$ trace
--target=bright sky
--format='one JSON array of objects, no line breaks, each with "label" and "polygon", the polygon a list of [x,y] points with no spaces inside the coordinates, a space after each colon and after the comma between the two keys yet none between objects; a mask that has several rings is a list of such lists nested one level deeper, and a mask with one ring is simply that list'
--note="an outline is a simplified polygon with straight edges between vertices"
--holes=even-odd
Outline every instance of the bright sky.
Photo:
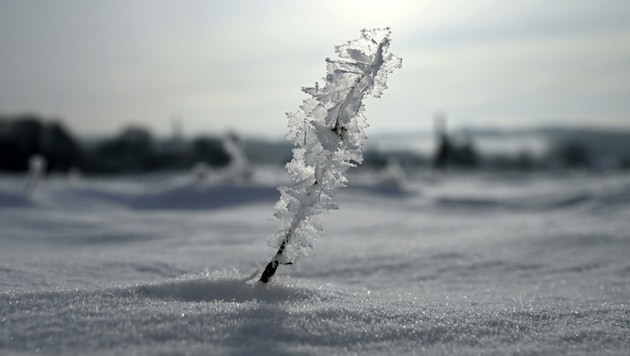
[{"label": "bright sky", "polygon": [[327,1],[244,1],[66,0],[43,1],[4,0],[0,1],[0,114],[30,112],[59,117],[76,133],[91,134],[114,133],[128,123],[141,123],[162,134],[170,132],[174,117],[182,122],[186,136],[232,129],[248,134],[281,137],[287,132],[285,112],[297,110],[305,96],[299,88],[312,85],[325,75],[325,58],[334,56],[334,46],[359,37],[359,29],[388,26],[393,30],[390,51],[403,58],[403,68],[390,75],[389,88],[380,99],[368,98],[365,113],[371,126],[368,133],[431,129],[435,112],[444,111],[454,126],[497,126],[504,127],[541,125],[609,125],[630,127],[630,0],[535,0]]}]

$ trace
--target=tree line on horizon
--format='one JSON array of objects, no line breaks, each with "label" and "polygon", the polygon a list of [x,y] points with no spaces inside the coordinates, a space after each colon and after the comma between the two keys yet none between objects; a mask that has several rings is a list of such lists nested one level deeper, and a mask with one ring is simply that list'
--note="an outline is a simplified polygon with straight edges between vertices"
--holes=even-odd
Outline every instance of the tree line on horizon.
[{"label": "tree line on horizon", "polygon": [[196,162],[203,162],[213,167],[225,167],[230,159],[223,145],[221,137],[199,136],[188,142],[174,139],[165,141],[157,140],[148,129],[141,126],[129,126],[123,129],[115,136],[89,142],[77,139],[60,120],[48,120],[35,115],[21,115],[13,117],[0,116],[0,171],[15,172],[23,172],[27,170],[31,157],[39,156],[45,159],[47,172],[65,173],[74,170],[86,173],[99,174],[137,173],[176,169],[190,169]]},{"label": "tree line on horizon", "polygon": [[[0,172],[23,172],[28,170],[30,158],[40,156],[45,159],[47,172],[63,173],[78,171],[89,174],[114,174],[155,172],[169,170],[188,170],[196,164],[201,162],[215,168],[226,167],[231,161],[224,144],[225,137],[205,135],[194,137],[186,140],[180,137],[157,139],[147,128],[136,125],[127,126],[115,135],[97,140],[86,141],[76,138],[60,120],[50,119],[32,115],[0,116]],[[582,132],[580,137],[559,137],[545,156],[538,157],[526,152],[510,155],[484,155],[478,151],[473,139],[459,140],[443,130],[436,139],[436,148],[432,155],[426,156],[413,152],[381,152],[369,149],[365,152],[363,167],[370,169],[383,169],[392,159],[397,161],[405,168],[420,168],[470,170],[485,169],[526,171],[551,169],[593,169],[603,160],[597,150],[598,141],[610,144],[610,139],[600,134]],[[291,143],[286,142],[274,143],[250,140],[241,143],[245,154],[252,163],[285,164],[290,158]],[[630,169],[630,152],[614,157],[615,161],[610,165],[614,168]],[[230,133],[231,137],[241,140],[236,133]]]}]

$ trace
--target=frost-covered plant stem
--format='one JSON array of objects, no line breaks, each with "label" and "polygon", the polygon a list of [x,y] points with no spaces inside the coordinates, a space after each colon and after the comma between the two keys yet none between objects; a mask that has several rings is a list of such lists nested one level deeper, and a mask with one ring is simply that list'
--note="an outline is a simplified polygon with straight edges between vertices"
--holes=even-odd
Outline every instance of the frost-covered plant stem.
[{"label": "frost-covered plant stem", "polygon": [[365,138],[364,129],[367,125],[363,116],[363,99],[367,94],[379,98],[386,86],[387,75],[401,65],[401,59],[388,52],[390,31],[386,28],[362,31],[361,38],[336,47],[339,59],[327,59],[326,85],[322,88],[316,83],[314,87],[301,89],[312,97],[305,100],[299,111],[288,114],[290,131],[288,138],[294,143],[293,158],[286,167],[296,184],[292,187],[279,187],[281,196],[276,206],[275,216],[282,226],[271,243],[278,249],[258,280],[263,283],[268,283],[280,264],[292,264],[301,255],[305,255],[321,230],[316,216],[324,211],[338,208],[332,200],[338,188],[345,186],[347,180],[345,175],[348,169],[362,162],[362,154]]}]

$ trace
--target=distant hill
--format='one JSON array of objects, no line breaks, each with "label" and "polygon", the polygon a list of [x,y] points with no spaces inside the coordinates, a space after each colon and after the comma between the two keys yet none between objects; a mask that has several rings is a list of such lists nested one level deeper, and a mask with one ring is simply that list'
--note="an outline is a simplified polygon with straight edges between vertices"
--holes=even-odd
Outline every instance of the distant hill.
[{"label": "distant hill", "polygon": [[[456,137],[464,137],[474,143],[483,153],[513,152],[522,149],[542,154],[548,154],[558,146],[566,143],[576,141],[586,146],[594,155],[630,158],[630,129],[584,128],[566,128],[549,127],[542,128],[503,130],[480,128],[471,128],[463,130],[455,130],[450,134]],[[435,146],[433,132],[413,132],[378,134],[371,136],[368,142],[369,146],[385,150],[409,150],[427,154],[432,153]]]},{"label": "distant hill", "polygon": [[551,148],[553,149],[560,145],[570,142],[578,142],[584,145],[594,155],[601,157],[613,157],[630,159],[630,130],[590,129],[573,129],[551,128],[539,129],[540,134],[546,137],[551,144]]},{"label": "distant hill", "polygon": [[[562,161],[568,147],[581,149],[592,164],[599,165],[612,163],[630,162],[630,129],[618,130],[599,128],[569,128],[547,127],[541,128],[502,130],[479,128],[472,128],[464,130],[456,130],[449,134],[456,140],[465,140],[471,143],[483,158],[501,157],[517,157],[526,154],[539,160],[552,164]],[[383,160],[392,155],[404,157],[406,161],[431,158],[435,151],[435,144],[433,132],[396,132],[370,135],[367,142],[366,164],[376,160]],[[251,163],[274,164],[283,164],[291,159],[291,145],[288,141],[280,140],[275,141],[249,138],[245,140],[245,152]],[[409,155],[414,155],[420,158],[409,159]]]}]

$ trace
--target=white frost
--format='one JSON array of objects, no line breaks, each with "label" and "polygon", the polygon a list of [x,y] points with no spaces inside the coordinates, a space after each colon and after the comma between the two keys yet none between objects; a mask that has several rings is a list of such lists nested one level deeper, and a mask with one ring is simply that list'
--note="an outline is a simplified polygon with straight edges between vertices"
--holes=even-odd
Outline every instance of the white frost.
[{"label": "white frost", "polygon": [[346,173],[349,168],[361,163],[365,138],[364,130],[367,125],[363,113],[363,98],[368,95],[379,97],[385,88],[386,76],[402,64],[402,60],[389,52],[390,29],[363,30],[360,38],[335,47],[340,59],[327,59],[327,73],[324,87],[316,85],[302,90],[311,96],[306,99],[298,112],[288,114],[290,131],[287,137],[294,143],[293,160],[285,166],[296,184],[290,187],[284,186],[279,188],[281,196],[276,206],[275,216],[281,226],[270,244],[278,251],[271,261],[283,264],[296,261],[299,256],[306,255],[322,230],[316,216],[327,210],[334,209],[338,206],[332,201],[338,189],[345,186],[347,182]]}]

